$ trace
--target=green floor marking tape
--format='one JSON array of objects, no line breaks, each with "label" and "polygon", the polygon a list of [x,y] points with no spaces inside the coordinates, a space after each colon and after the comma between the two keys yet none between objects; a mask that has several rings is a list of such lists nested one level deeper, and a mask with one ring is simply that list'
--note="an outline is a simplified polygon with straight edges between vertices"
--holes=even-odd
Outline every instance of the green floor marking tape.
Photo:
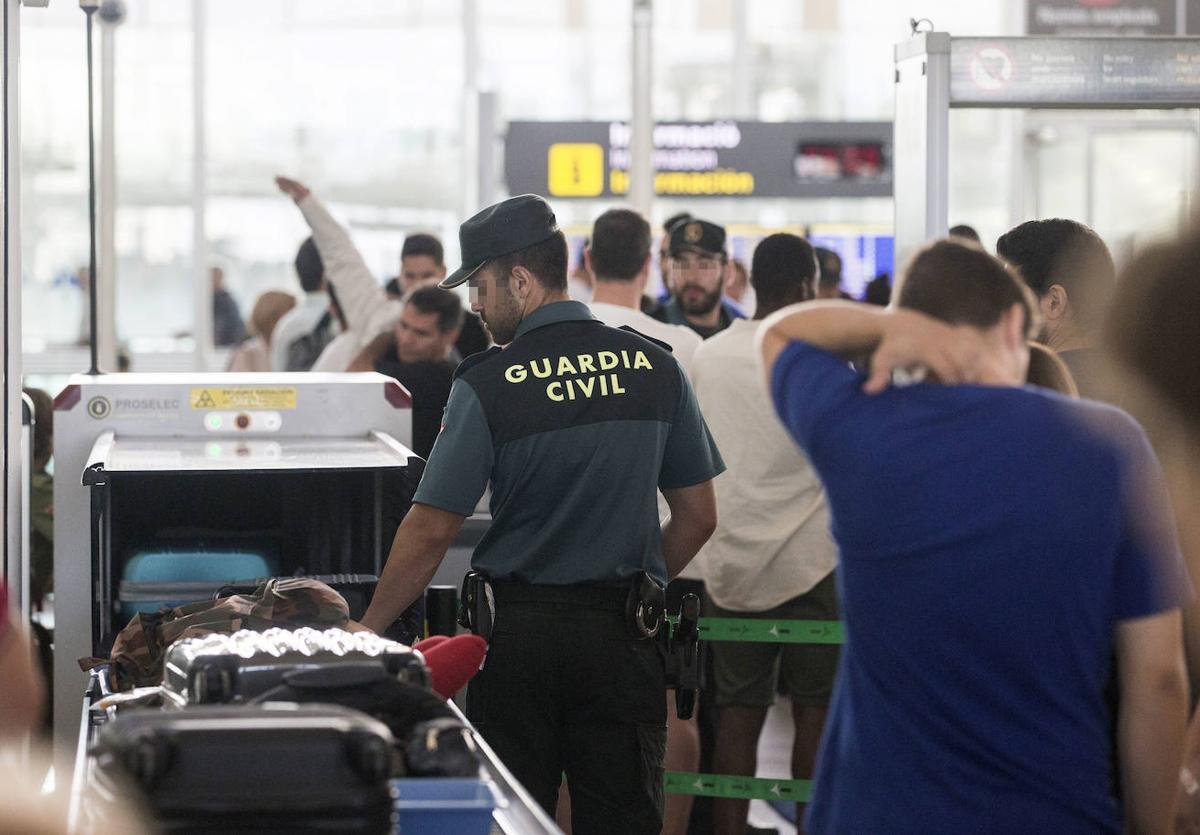
[{"label": "green floor marking tape", "polygon": [[684,772],[665,772],[665,791],[669,793],[711,797],[807,803],[811,797],[812,782],[805,780],[789,780],[704,774]]},{"label": "green floor marking tape", "polygon": [[[700,639],[712,641],[829,644],[840,644],[844,642],[844,631],[841,621],[817,620],[779,620],[736,618],[702,618],[698,621]],[[671,616],[670,621],[674,624],[678,619]]]}]

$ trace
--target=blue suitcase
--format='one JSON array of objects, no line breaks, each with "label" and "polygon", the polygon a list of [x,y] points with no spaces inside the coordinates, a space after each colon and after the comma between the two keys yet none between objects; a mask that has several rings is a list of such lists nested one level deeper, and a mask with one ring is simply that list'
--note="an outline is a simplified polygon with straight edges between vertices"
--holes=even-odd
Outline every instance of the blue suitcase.
[{"label": "blue suitcase", "polygon": [[214,548],[160,548],[136,551],[125,564],[118,590],[122,618],[128,619],[140,612],[154,612],[163,607],[173,607],[200,600],[212,598],[217,590],[228,584],[274,576],[278,567],[264,552],[252,549]]}]

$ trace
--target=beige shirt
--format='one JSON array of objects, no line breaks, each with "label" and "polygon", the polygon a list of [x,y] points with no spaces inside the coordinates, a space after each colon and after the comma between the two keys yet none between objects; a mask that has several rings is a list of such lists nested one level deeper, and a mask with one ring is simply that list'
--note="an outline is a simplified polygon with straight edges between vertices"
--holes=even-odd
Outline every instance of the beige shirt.
[{"label": "beige shirt", "polygon": [[728,329],[704,342],[695,354],[692,380],[702,412],[728,468],[715,482],[719,526],[694,561],[700,564],[709,594],[718,605],[731,610],[756,612],[771,609],[810,590],[836,567],[836,547],[831,538],[825,492],[812,466],[777,418],[754,348],[758,321],[736,319]]}]

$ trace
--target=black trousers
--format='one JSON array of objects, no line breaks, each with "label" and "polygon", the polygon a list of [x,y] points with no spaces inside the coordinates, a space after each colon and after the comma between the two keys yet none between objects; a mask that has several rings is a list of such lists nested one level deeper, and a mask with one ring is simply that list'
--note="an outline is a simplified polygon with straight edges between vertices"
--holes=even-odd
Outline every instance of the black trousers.
[{"label": "black trousers", "polygon": [[565,773],[571,795],[572,828],[575,835],[616,832],[658,834],[662,824],[666,709],[664,668],[654,641],[631,638],[624,621],[625,589],[496,585],[496,621],[484,668],[470,683],[467,695],[467,715],[502,761],[544,809],[553,817],[561,779]]}]

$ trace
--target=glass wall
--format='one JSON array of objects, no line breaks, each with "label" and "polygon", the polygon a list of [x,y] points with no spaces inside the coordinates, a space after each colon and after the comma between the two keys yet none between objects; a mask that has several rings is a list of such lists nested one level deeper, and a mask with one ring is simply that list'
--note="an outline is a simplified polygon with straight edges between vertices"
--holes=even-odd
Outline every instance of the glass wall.
[{"label": "glass wall", "polygon": [[[475,172],[474,141],[467,131],[468,79],[497,96],[501,128],[507,119],[602,120],[627,118],[630,99],[631,3],[626,0],[340,0],[202,0],[206,202],[207,263],[221,266],[244,314],[265,288],[298,289],[290,262],[306,231],[298,212],[271,183],[277,172],[300,177],[344,219],[381,281],[394,274],[404,233],[422,228],[443,236],[449,259],[457,258],[456,232]],[[909,35],[909,18],[924,18],[954,35],[1019,34],[1022,4],[998,0],[917,0],[904,4],[883,0],[655,0],[654,103],[659,119],[889,120],[893,109],[892,46]],[[134,369],[154,367],[153,355],[176,356],[184,368],[194,322],[193,142],[197,81],[193,74],[194,0],[126,0],[127,18],[114,32],[117,157],[116,267],[118,339],[134,351]],[[80,341],[84,306],[78,271],[87,259],[84,19],[75,3],[53,3],[48,9],[22,9],[23,260],[27,351],[37,356]],[[1115,234],[1130,234],[1124,226],[1170,223],[1171,210],[1152,216],[1119,196],[1132,190],[1151,200],[1165,186],[1140,182],[1131,158],[1188,153],[1194,139],[1096,140],[1091,171],[1054,161],[1054,151],[1031,141],[1024,113],[966,110],[952,114],[951,222],[969,222],[991,241],[1016,218],[1039,211],[1089,212]],[[891,225],[891,200],[659,200],[654,222],[685,208],[749,230],[827,224]],[[606,204],[562,201],[555,206],[565,226],[582,232]]]}]

